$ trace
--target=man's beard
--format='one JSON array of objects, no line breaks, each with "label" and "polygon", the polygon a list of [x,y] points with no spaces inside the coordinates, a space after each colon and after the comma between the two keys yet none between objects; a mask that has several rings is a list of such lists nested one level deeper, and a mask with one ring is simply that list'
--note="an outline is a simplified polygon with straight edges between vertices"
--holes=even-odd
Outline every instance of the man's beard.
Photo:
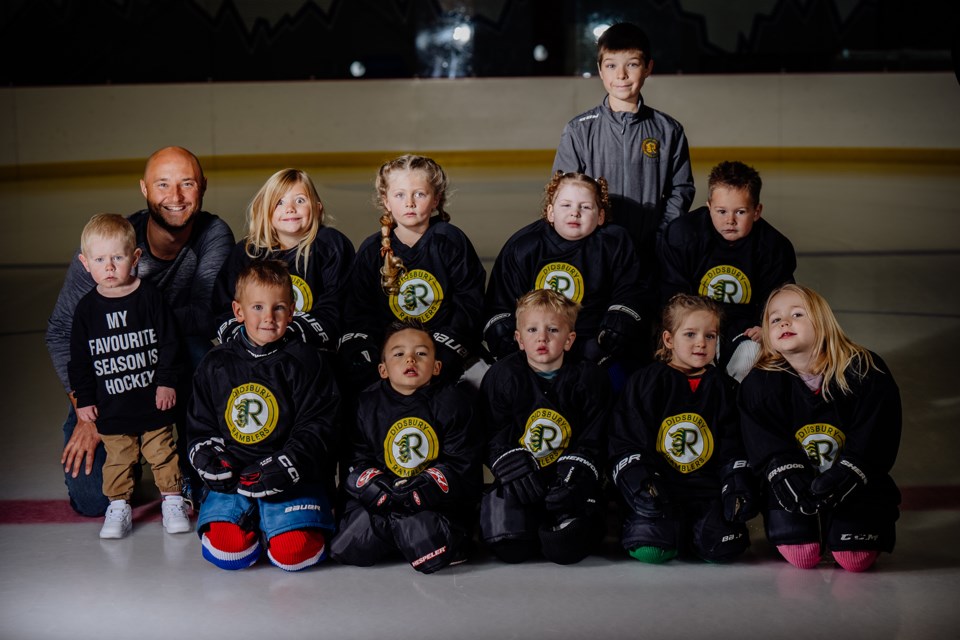
[{"label": "man's beard", "polygon": [[193,214],[183,223],[178,225],[172,224],[166,220],[156,207],[150,205],[148,209],[150,217],[158,226],[167,231],[173,233],[179,232],[189,227],[193,220]]}]

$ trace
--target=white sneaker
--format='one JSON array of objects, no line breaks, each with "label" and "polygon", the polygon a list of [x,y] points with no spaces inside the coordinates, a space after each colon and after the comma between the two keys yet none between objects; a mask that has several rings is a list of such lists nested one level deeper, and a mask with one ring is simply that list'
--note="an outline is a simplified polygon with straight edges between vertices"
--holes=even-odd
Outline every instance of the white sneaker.
[{"label": "white sneaker", "polygon": [[110,504],[106,512],[104,522],[100,532],[99,537],[103,539],[118,539],[123,538],[132,530],[132,510],[129,504],[124,500],[113,500]]},{"label": "white sneaker", "polygon": [[187,510],[186,502],[181,495],[169,495],[164,497],[161,506],[163,527],[167,533],[182,533],[190,531],[190,522]]}]

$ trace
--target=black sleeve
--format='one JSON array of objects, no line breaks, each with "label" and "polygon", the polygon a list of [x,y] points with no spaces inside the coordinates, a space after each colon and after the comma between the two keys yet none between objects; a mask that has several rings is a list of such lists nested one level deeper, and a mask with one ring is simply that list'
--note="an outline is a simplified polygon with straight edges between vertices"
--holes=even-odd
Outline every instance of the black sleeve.
[{"label": "black sleeve", "polygon": [[232,303],[234,299],[236,278],[245,266],[249,264],[251,260],[246,254],[243,241],[235,245],[219,271],[215,281],[212,296],[212,311],[214,318],[214,324],[212,328],[212,337],[217,337],[219,328],[226,322],[236,322],[232,308]]},{"label": "black sleeve", "polygon": [[97,381],[93,369],[93,363],[88,344],[88,337],[89,333],[86,321],[89,306],[82,301],[76,306],[76,316],[73,321],[70,336],[70,358],[67,366],[69,382],[77,402],[77,407],[86,407],[96,404]]}]

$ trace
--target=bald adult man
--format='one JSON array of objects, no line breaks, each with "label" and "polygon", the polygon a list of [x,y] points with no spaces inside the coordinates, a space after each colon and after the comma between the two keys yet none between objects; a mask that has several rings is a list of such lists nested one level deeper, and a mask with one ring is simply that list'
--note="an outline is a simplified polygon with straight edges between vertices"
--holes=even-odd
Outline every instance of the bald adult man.
[{"label": "bald adult man", "polygon": [[[200,162],[194,154],[182,147],[165,147],[153,153],[147,161],[140,187],[148,207],[127,217],[136,230],[137,244],[142,253],[137,270],[138,275],[158,288],[173,311],[192,370],[211,345],[211,295],[216,276],[236,241],[228,225],[217,216],[202,210],[202,201],[207,185]],[[102,494],[102,469],[105,453],[94,422],[77,421],[72,391],[67,374],[70,351],[70,336],[74,311],[79,300],[96,285],[79,261],[77,251],[72,259],[47,328],[46,343],[53,364],[72,405],[63,428],[65,445],[61,456],[71,507],[82,515],[96,517],[103,515],[110,501]],[[186,479],[195,474],[182,448],[183,438],[179,438],[180,462]],[[184,380],[183,392],[178,394],[177,408],[185,412],[190,380]]]}]

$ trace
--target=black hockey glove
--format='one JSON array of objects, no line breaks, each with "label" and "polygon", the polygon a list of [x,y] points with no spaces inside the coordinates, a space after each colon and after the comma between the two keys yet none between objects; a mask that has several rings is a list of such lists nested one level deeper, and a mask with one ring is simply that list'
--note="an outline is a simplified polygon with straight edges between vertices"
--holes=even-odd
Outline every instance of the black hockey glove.
[{"label": "black hockey glove", "polygon": [[204,483],[213,491],[221,493],[234,493],[239,479],[239,462],[225,450],[223,439],[219,438],[210,438],[210,439],[198,442],[191,447],[188,456],[190,462]]},{"label": "black hockey glove", "polygon": [[321,349],[331,349],[329,336],[324,330],[320,323],[308,313],[300,312],[296,312],[293,317],[287,328],[286,333],[289,338],[312,344]]},{"label": "black hockey glove", "polygon": [[798,512],[804,515],[814,515],[817,511],[817,506],[809,493],[811,483],[814,478],[814,471],[809,462],[796,460],[792,458],[782,457],[777,457],[772,459],[767,468],[767,480],[774,496],[783,508],[789,512]]},{"label": "black hockey glove", "polygon": [[556,477],[547,490],[545,501],[546,509],[550,512],[567,516],[585,516],[596,507],[599,490],[599,474],[595,466],[588,459],[575,455],[561,456],[556,463]]},{"label": "black hockey glove", "polygon": [[503,487],[505,492],[512,495],[520,504],[531,505],[537,503],[543,498],[545,491],[539,465],[533,455],[527,450],[523,448],[517,448],[508,451],[500,456],[493,464],[491,470]]},{"label": "black hockey glove", "polygon": [[614,483],[619,489],[627,505],[640,515],[650,518],[661,518],[664,514],[664,506],[670,502],[664,483],[659,474],[653,467],[641,461],[640,454],[632,454],[619,462],[614,470],[613,477]]},{"label": "black hockey glove", "polygon": [[362,388],[377,379],[377,366],[379,362],[379,356],[374,343],[366,334],[356,333],[345,334],[341,340],[338,349],[338,356],[345,375],[350,384]]},{"label": "black hockey glove", "polygon": [[347,482],[352,482],[354,487],[357,491],[357,499],[370,514],[385,514],[391,512],[398,503],[393,495],[393,486],[385,472],[373,466],[358,473],[354,479],[354,474],[349,475]]},{"label": "black hockey glove", "polygon": [[225,343],[230,340],[235,339],[241,332],[244,326],[244,325],[235,318],[230,318],[222,323],[218,328],[217,333],[217,337],[220,343]]},{"label": "black hockey glove", "polygon": [[519,347],[514,336],[513,314],[499,314],[488,321],[483,333],[483,338],[488,352],[494,359],[499,360],[519,350]]},{"label": "black hockey glove", "polygon": [[867,484],[868,480],[866,475],[859,466],[844,457],[833,462],[832,466],[813,480],[810,485],[810,494],[819,509],[831,509],[835,507],[861,486]]},{"label": "black hockey glove", "polygon": [[623,349],[628,347],[632,337],[636,335],[639,330],[641,317],[636,311],[623,305],[614,305],[609,307],[601,323],[600,330],[597,337],[597,341],[600,348],[604,353],[612,355]]},{"label": "black hockey glove", "polygon": [[247,466],[240,475],[237,493],[252,498],[260,498],[280,493],[296,484],[300,478],[300,474],[290,459],[282,450]]},{"label": "black hockey glove", "polygon": [[464,370],[464,362],[468,354],[466,348],[460,346],[460,342],[444,333],[435,331],[432,335],[435,345],[436,359],[441,362],[441,368],[438,378],[444,381],[457,382]]},{"label": "black hockey glove", "polygon": [[449,490],[449,485],[444,474],[438,469],[431,467],[410,478],[401,478],[394,482],[393,490],[395,498],[402,504],[405,511],[412,513],[424,510],[436,510],[442,503]]},{"label": "black hockey glove", "polygon": [[596,338],[592,338],[587,340],[584,344],[582,351],[583,358],[601,366],[610,359],[611,355],[603,349]]},{"label": "black hockey glove", "polygon": [[724,519],[730,522],[737,522],[744,523],[756,516],[759,511],[758,489],[756,480],[746,460],[732,460],[721,469],[722,484],[721,495]]}]

